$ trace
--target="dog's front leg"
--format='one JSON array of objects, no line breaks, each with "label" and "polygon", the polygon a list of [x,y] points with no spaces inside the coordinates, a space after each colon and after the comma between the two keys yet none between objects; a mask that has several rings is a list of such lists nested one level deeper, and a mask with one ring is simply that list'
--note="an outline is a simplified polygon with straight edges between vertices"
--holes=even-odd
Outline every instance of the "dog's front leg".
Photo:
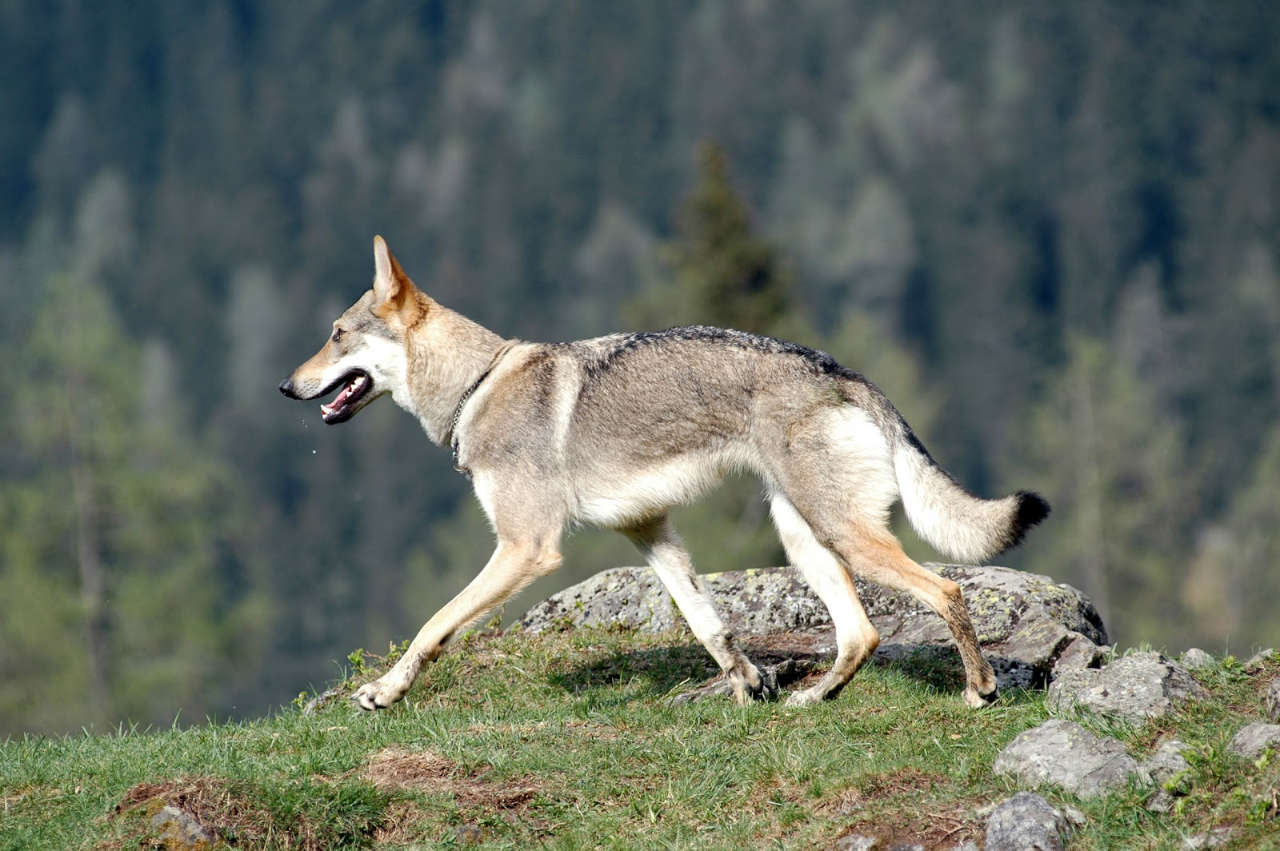
[{"label": "dog's front leg", "polygon": [[532,580],[555,570],[560,565],[560,554],[555,546],[531,541],[501,541],[482,571],[465,588],[422,627],[400,660],[382,677],[359,688],[352,696],[361,708],[368,710],[388,707],[405,695],[424,664],[435,659],[446,644],[470,623],[517,592]]}]

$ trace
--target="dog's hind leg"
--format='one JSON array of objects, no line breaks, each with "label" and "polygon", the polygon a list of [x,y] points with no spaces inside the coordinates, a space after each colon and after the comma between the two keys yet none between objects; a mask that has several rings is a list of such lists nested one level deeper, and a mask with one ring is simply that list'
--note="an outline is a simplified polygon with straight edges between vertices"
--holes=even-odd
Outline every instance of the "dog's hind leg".
[{"label": "dog's hind leg", "polygon": [[738,702],[743,705],[753,697],[763,696],[764,686],[759,670],[736,646],[693,567],[691,559],[667,517],[663,517],[622,531],[639,547],[647,561],[669,592],[697,637],[729,678]]},{"label": "dog's hind leg", "polygon": [[966,673],[965,703],[973,707],[984,706],[996,697],[996,681],[990,664],[983,658],[959,585],[920,566],[907,556],[888,528],[889,508],[900,494],[890,450],[880,426],[864,412],[853,408],[843,408],[789,423],[785,434],[776,436],[771,479],[774,491],[784,494],[817,541],[850,572],[892,589],[907,592],[945,620],[956,642]]},{"label": "dog's hind leg", "polygon": [[793,693],[788,699],[788,705],[803,706],[836,696],[850,680],[879,644],[879,635],[867,616],[849,573],[833,554],[820,543],[807,523],[785,496],[776,493],[771,499],[771,514],[788,557],[829,610],[836,630],[837,655],[831,668],[818,683],[804,690]]},{"label": "dog's hind leg", "polygon": [[351,697],[365,710],[387,707],[401,699],[411,686],[423,665],[439,656],[445,645],[470,623],[517,592],[532,580],[555,570],[560,564],[558,545],[549,538],[542,540],[501,540],[484,569],[455,597],[431,618],[421,629],[399,661],[382,677],[359,688]]},{"label": "dog's hind leg", "polygon": [[897,540],[886,531],[878,534],[866,531],[837,538],[836,549],[852,570],[881,585],[908,593],[940,615],[952,632],[964,666],[966,681],[964,700],[971,707],[980,708],[994,701],[997,696],[997,685],[993,670],[982,654],[960,587],[957,583],[923,568],[906,554]]}]

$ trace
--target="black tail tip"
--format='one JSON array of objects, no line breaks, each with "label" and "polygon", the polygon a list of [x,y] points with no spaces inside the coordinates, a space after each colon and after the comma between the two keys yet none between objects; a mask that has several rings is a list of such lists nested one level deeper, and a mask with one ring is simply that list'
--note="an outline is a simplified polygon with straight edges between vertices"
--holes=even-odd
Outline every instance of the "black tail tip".
[{"label": "black tail tip", "polygon": [[1010,549],[1021,543],[1029,529],[1044,520],[1049,514],[1051,509],[1047,501],[1036,493],[1025,491],[1018,491],[1015,495],[1018,501],[1017,510],[1009,525],[1006,536],[1002,542],[999,552]]},{"label": "black tail tip", "polygon": [[1017,539],[1021,539],[1027,530],[1044,520],[1051,512],[1050,506],[1046,500],[1037,493],[1026,491],[1018,491],[1017,496],[1019,501],[1015,524],[1015,532]]}]

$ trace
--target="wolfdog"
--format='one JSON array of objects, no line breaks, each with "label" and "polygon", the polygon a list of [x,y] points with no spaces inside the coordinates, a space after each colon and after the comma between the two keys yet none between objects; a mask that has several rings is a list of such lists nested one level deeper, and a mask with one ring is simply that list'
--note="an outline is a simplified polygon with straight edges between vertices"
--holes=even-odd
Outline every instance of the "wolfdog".
[{"label": "wolfdog", "polygon": [[965,669],[964,701],[977,709],[996,698],[996,680],[978,645],[960,587],[909,559],[887,525],[892,503],[901,498],[909,522],[933,547],[957,559],[978,562],[1011,547],[1050,510],[1042,497],[1025,491],[996,500],[972,496],[938,466],[893,405],[875,385],[821,352],[765,336],[701,326],[549,344],[505,339],[433,300],[407,277],[381,237],[375,237],[373,286],[334,322],[328,342],[279,386],[290,399],[310,400],[338,392],[320,407],[324,423],[342,424],[383,394],[417,418],[432,443],[451,448],[457,468],[468,476],[497,537],[496,549],[480,573],[424,625],[390,671],[351,695],[364,710],[387,707],[404,697],[420,671],[464,627],[561,563],[559,544],[566,523],[583,522],[617,529],[638,546],[707,650],[727,675],[739,703],[764,694],[769,686],[724,626],[667,515],[672,506],[690,501],[733,469],[752,472],[762,479],[785,553],[831,612],[838,651],[832,667],[816,683],[789,696],[788,704],[804,705],[837,695],[878,645],[879,635],[866,614],[851,579],[855,574],[912,595],[943,618],[954,636]]}]

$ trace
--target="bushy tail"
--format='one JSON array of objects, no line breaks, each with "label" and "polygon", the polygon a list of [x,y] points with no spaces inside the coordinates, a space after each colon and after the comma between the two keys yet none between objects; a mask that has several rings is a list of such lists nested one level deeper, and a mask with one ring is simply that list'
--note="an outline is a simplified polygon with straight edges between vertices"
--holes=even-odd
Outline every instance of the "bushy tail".
[{"label": "bushy tail", "polygon": [[968,492],[934,461],[926,449],[904,423],[903,432],[894,443],[893,463],[901,497],[908,519],[917,532],[936,549],[953,558],[969,563],[979,563],[1019,543],[1028,529],[1044,519],[1050,511],[1048,503],[1037,494],[1024,491],[1000,499],[982,499]]}]

